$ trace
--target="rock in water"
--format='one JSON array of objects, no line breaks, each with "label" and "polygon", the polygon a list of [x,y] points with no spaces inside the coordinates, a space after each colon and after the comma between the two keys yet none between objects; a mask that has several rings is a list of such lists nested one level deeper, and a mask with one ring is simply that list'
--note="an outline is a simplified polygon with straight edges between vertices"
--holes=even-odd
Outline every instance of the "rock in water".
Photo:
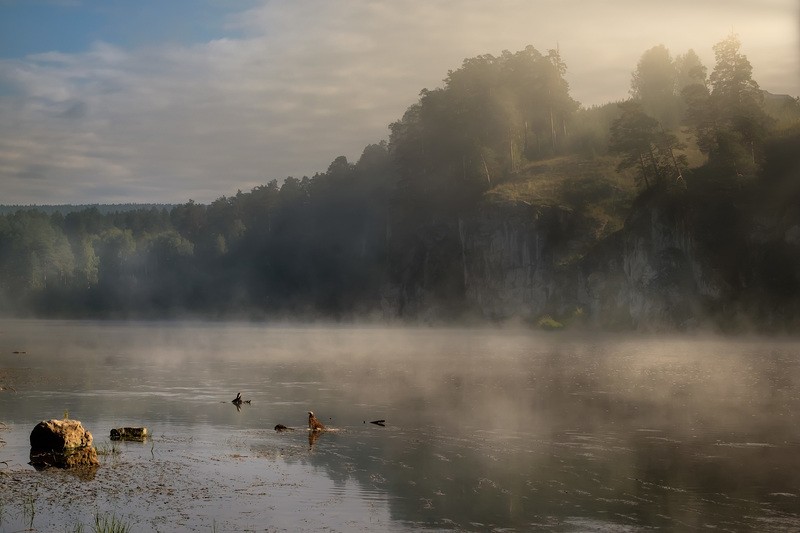
[{"label": "rock in water", "polygon": [[90,432],[83,427],[80,421],[74,420],[51,420],[43,421],[36,425],[30,436],[31,448],[31,463],[35,466],[40,467],[55,466],[63,468],[69,468],[83,466],[98,466],[99,462],[95,448],[92,446],[93,438]]},{"label": "rock in water", "polygon": [[33,430],[30,436],[31,447],[35,449],[47,451],[57,451],[62,452],[71,449],[87,447],[92,445],[93,438],[90,432],[83,427],[80,421],[74,420],[51,420],[40,422]]},{"label": "rock in water", "polygon": [[66,469],[84,467],[95,467],[99,466],[99,461],[96,449],[92,447],[71,449],[65,452],[44,451],[31,449],[30,456],[30,463],[36,470],[43,470],[50,467],[56,467]]}]

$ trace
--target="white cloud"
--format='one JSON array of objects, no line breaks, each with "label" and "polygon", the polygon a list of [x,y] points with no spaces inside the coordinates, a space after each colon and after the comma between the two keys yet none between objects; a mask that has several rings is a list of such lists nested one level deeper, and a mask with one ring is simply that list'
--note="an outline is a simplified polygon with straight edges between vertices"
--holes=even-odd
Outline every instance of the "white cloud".
[{"label": "white cloud", "polygon": [[49,53],[0,62],[0,82],[14,89],[0,94],[0,177],[4,203],[116,202],[209,200],[288,175],[300,176],[324,169],[339,154],[355,159],[366,144],[387,137],[387,125],[401,116],[423,87],[439,86],[448,69],[457,68],[465,56],[521,49],[528,43],[543,51],[558,44],[568,65],[573,96],[587,105],[626,97],[631,71],[643,50],[663,42],[677,55],[692,46],[711,67],[711,45],[735,29],[740,35],[762,88],[799,94],[796,20],[797,9],[792,1],[773,1],[761,10],[760,2],[718,3],[606,2],[503,0],[494,3],[474,0],[333,3],[332,1],[269,1],[230,20],[229,26],[243,32],[245,37],[184,46],[156,44],[129,50],[98,42],[83,54]]}]

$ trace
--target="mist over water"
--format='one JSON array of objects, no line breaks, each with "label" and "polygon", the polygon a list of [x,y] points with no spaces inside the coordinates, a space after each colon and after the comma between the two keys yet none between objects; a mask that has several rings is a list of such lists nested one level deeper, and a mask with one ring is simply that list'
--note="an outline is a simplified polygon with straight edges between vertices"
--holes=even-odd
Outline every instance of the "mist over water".
[{"label": "mist over water", "polygon": [[[27,525],[22,503],[33,493],[37,507],[33,527],[40,532],[89,521],[95,512],[115,513],[133,522],[135,530],[319,530],[493,529],[571,531],[716,528],[731,530],[783,531],[800,527],[800,344],[791,340],[546,335],[522,329],[458,329],[355,327],[293,327],[267,324],[43,321],[2,321],[0,329],[0,420],[9,427],[0,433],[3,482],[0,489],[3,513],[0,530],[16,530]],[[66,411],[93,432],[97,446],[107,444],[111,427],[145,425],[155,437],[149,443],[126,443],[92,475],[83,478],[61,471],[36,472],[28,464],[29,432],[40,419],[61,418]],[[335,430],[310,439],[305,427],[308,409]],[[238,410],[230,402],[239,391],[250,402]],[[271,428],[280,423],[298,430],[278,434]],[[385,418],[385,428],[368,423]]]}]

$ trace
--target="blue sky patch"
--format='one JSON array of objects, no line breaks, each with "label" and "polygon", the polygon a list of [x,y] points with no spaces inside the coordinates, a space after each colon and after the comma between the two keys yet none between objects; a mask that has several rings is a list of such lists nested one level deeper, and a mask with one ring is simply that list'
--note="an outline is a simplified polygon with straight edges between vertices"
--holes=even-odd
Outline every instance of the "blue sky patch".
[{"label": "blue sky patch", "polygon": [[208,0],[75,0],[0,0],[0,58],[17,58],[32,54],[56,51],[66,53],[77,53],[85,51],[95,42],[100,41],[124,48],[137,47],[162,43],[192,44],[225,37],[237,37],[241,34],[229,24],[229,16],[259,2],[253,1]]}]

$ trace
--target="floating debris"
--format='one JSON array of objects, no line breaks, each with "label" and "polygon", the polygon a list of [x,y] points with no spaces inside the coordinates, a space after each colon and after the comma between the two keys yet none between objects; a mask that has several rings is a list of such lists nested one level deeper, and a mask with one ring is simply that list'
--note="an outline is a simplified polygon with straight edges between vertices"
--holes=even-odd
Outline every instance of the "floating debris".
[{"label": "floating debris", "polygon": [[236,407],[238,412],[239,410],[240,412],[242,404],[251,404],[251,400],[245,400],[241,397],[241,393],[239,392],[235,398],[231,401]]}]

